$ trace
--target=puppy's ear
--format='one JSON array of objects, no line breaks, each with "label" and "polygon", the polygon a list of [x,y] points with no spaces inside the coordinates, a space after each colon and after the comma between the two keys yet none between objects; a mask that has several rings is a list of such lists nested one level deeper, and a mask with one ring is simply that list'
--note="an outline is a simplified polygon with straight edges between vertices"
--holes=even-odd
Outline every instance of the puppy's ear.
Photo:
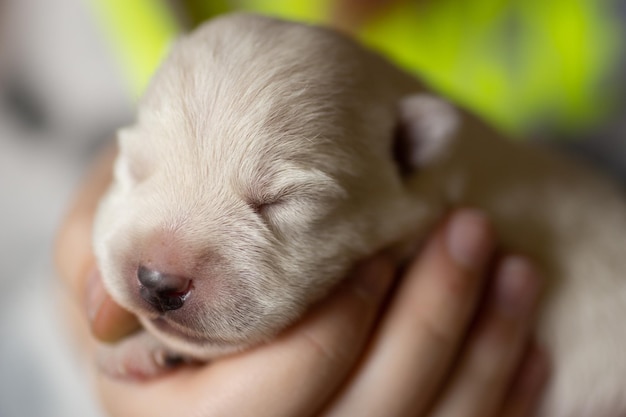
[{"label": "puppy's ear", "polygon": [[394,141],[394,156],[399,165],[400,172],[404,175],[408,175],[423,167],[435,162],[445,153],[455,136],[460,124],[460,114],[450,103],[438,97],[428,94],[417,94],[404,98],[399,104],[399,116]]}]

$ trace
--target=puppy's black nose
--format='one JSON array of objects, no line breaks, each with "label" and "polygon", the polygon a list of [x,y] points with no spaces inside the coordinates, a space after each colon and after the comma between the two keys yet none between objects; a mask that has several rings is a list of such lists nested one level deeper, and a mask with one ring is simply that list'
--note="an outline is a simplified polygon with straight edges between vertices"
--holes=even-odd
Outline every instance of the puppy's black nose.
[{"label": "puppy's black nose", "polygon": [[137,271],[137,276],[140,283],[140,293],[141,297],[159,311],[162,312],[179,309],[183,306],[184,302],[188,295],[191,287],[191,280],[187,278],[180,276],[164,273],[140,266]]}]

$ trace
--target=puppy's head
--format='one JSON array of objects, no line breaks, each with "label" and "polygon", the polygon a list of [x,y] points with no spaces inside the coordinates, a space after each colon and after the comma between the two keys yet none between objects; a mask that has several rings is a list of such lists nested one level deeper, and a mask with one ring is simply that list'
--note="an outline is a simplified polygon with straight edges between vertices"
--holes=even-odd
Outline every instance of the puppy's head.
[{"label": "puppy's head", "polygon": [[403,96],[418,87],[404,74],[345,38],[327,30],[251,16],[237,15],[215,20],[180,42],[157,74],[140,107],[137,124],[119,133],[119,155],[115,167],[115,181],[98,210],[94,239],[96,253],[105,284],[115,299],[142,318],[145,325],[172,345],[193,355],[207,356],[238,349],[268,339],[297,318],[310,303],[321,296],[344,275],[356,260],[416,230],[430,218],[433,209],[407,191],[403,173],[394,157],[394,138],[399,131],[407,131],[414,136],[437,136],[440,123],[434,128],[420,122],[399,130],[397,121],[403,119],[401,108],[416,116],[442,104],[422,96],[400,105]]}]

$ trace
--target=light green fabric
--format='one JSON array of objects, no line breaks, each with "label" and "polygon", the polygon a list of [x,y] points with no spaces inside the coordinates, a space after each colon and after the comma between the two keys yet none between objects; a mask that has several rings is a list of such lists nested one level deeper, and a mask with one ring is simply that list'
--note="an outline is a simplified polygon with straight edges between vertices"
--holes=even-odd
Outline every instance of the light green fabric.
[{"label": "light green fabric", "polygon": [[612,22],[607,8],[602,8],[597,0],[436,0],[427,7],[418,7],[411,0],[400,4],[385,16],[381,16],[365,27],[362,33],[365,42],[385,53],[410,70],[420,74],[437,88],[509,129],[518,131],[522,128],[542,124],[573,128],[578,128],[592,122],[607,111],[611,98],[600,87],[600,82],[608,75],[616,53],[619,36],[617,22]]},{"label": "light green fabric", "polygon": [[157,0],[91,0],[91,4],[99,17],[103,27],[126,73],[129,86],[135,96],[139,96],[145,88],[151,76],[163,57],[168,45],[180,30],[179,26],[171,12],[163,3]]},{"label": "light green fabric", "polygon": [[[617,22],[612,19],[605,0],[402,0],[365,23],[357,35],[366,43],[428,81],[432,86],[485,116],[511,132],[518,132],[537,125],[573,129],[588,125],[606,113],[612,98],[601,86],[609,73],[616,58],[619,40],[623,38]],[[92,0],[100,12],[125,64],[133,89],[137,94],[142,91],[168,44],[179,29],[164,3],[157,0]],[[310,22],[327,23],[332,13],[332,0],[185,0],[178,4],[187,4],[191,22],[199,22],[228,10],[239,9]]]}]

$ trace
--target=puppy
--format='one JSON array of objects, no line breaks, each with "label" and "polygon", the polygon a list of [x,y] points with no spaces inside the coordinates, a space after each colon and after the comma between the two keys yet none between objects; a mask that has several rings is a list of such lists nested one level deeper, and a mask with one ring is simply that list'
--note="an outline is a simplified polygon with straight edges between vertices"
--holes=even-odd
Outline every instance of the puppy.
[{"label": "puppy", "polygon": [[541,341],[551,352],[555,370],[541,415],[552,417],[615,417],[626,414],[626,326],[621,322],[626,310],[626,205],[620,190],[602,178],[557,156],[504,139],[478,120],[424,90],[418,81],[354,42],[330,30],[248,15],[232,15],[215,19],[180,41],[162,66],[140,104],[136,125],[120,131],[114,182],[98,208],[93,243],[105,285],[116,301],[139,316],[147,332],[103,350],[102,365],[117,376],[153,377],[181,358],[205,360],[265,342],[299,318],[310,304],[327,294],[356,261],[385,247],[421,237],[454,205],[482,207],[491,217],[506,248],[527,254],[539,263],[550,281],[539,328]]}]

